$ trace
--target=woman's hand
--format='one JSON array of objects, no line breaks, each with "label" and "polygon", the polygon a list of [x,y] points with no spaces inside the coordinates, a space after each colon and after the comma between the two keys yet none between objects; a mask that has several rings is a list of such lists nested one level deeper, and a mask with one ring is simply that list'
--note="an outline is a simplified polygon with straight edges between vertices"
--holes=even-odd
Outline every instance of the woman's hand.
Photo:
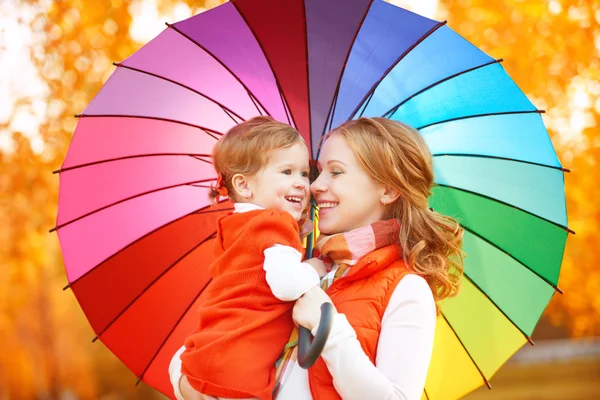
[{"label": "woman's hand", "polygon": [[[307,328],[312,331],[314,327],[318,325],[321,316],[321,312],[320,308],[323,303],[331,303],[331,300],[327,294],[319,287],[315,286],[308,291],[301,297],[296,302],[293,309],[293,318],[296,324]],[[335,315],[337,312],[334,305],[333,310]]]}]

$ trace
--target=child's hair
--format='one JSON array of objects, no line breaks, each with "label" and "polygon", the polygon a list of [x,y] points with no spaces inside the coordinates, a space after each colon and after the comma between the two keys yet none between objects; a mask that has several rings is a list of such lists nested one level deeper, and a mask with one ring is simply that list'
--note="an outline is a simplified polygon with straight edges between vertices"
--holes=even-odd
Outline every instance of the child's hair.
[{"label": "child's hair", "polygon": [[433,163],[430,151],[425,141],[416,129],[402,123],[382,118],[361,118],[347,122],[330,132],[326,137],[336,134],[342,136],[357,157],[361,166],[373,180],[398,190],[400,195],[396,201],[388,206],[388,217],[398,219],[400,226],[399,243],[402,248],[405,259],[413,270],[427,280],[437,302],[447,297],[457,294],[464,269],[463,254],[461,249],[463,230],[455,219],[433,211],[427,206],[433,183]]},{"label": "child's hair", "polygon": [[[279,122],[268,116],[257,116],[233,127],[215,144],[212,155],[214,168],[221,178],[230,198],[236,202],[235,192],[232,186],[232,177],[236,174],[253,175],[262,169],[267,164],[267,153],[271,150],[290,147],[297,143],[306,143],[297,130],[287,124]],[[219,187],[212,187],[209,196],[213,202],[220,195]]]}]

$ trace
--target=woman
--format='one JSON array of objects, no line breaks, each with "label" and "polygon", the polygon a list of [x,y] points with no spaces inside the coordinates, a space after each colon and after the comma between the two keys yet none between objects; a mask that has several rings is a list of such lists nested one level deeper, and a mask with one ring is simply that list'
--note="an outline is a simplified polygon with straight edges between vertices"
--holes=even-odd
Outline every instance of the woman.
[{"label": "woman", "polygon": [[[278,400],[297,399],[419,399],[422,393],[433,346],[437,301],[456,294],[463,269],[461,248],[462,230],[455,220],[430,210],[427,202],[433,182],[432,158],[426,143],[416,130],[404,124],[380,118],[363,118],[345,123],[328,134],[322,146],[319,162],[320,174],[310,188],[319,206],[319,226],[321,234],[316,247],[325,258],[332,261],[332,270],[322,279],[327,291],[314,287],[295,303],[293,316],[296,323],[315,331],[320,315],[320,304],[331,301],[336,309],[332,330],[321,357],[308,371],[302,369],[292,360],[284,371],[278,395]],[[187,400],[209,398],[192,390],[178,370],[176,353],[169,371],[177,394]]]}]

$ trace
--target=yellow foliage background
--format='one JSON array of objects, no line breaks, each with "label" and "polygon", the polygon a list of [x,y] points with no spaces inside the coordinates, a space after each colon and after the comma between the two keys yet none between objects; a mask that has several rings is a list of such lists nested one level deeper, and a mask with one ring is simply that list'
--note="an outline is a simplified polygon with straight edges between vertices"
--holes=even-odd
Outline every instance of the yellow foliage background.
[{"label": "yellow foliage background", "polygon": [[[100,343],[91,344],[93,334],[72,293],[60,290],[66,283],[57,237],[47,231],[55,225],[58,191],[58,176],[50,173],[60,167],[76,123],[72,115],[81,112],[115,68],[110,63],[122,60],[144,44],[133,39],[130,29],[143,0],[84,0],[25,0],[11,2],[30,14],[27,25],[36,38],[32,46],[21,50],[27,52],[44,84],[41,93],[9,98],[11,106],[8,118],[0,118],[0,136],[8,145],[0,149],[0,399],[76,398],[85,399],[148,399],[161,397],[145,385],[135,386],[135,377]],[[600,167],[600,131],[600,2],[595,0],[513,0],[495,1],[473,0],[441,0],[436,18],[448,20],[451,27],[495,58],[504,58],[504,67],[539,109],[546,109],[544,119],[563,165],[573,171],[565,176],[568,196],[569,227],[578,233],[569,238],[559,285],[566,293],[554,297],[545,317],[553,324],[565,328],[573,338],[600,335],[600,271],[597,265],[600,223]],[[219,4],[219,0],[196,1],[155,0],[159,15],[173,15],[184,3],[192,14]],[[12,122],[23,110],[42,119],[35,137],[22,131]],[[0,50],[12,39],[11,30],[0,28]]]}]

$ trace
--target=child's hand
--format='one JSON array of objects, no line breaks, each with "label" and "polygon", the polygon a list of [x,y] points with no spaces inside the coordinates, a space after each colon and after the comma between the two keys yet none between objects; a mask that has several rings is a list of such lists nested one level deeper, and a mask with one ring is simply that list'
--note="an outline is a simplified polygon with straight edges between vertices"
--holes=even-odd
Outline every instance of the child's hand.
[{"label": "child's hand", "polygon": [[302,214],[301,218],[298,222],[300,234],[300,239],[303,240],[311,233],[313,232],[314,228],[313,220],[312,222],[311,219],[310,221],[308,213],[309,209],[308,207]]},{"label": "child's hand", "polygon": [[317,258],[313,258],[309,259],[304,261],[304,262],[312,266],[318,274],[320,278],[327,274],[327,271],[325,265],[322,260],[321,260]]}]

